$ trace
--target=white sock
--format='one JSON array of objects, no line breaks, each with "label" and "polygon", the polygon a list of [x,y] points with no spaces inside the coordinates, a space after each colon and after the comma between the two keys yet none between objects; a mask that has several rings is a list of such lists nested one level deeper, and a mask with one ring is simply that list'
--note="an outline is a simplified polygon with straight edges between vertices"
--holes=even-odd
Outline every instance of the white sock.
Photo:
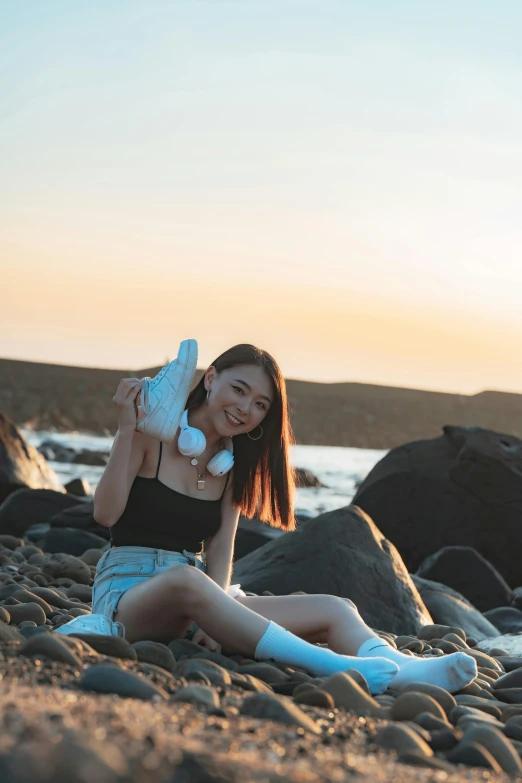
[{"label": "white sock", "polygon": [[259,660],[266,660],[271,658],[280,663],[301,667],[309,671],[316,676],[326,676],[350,669],[355,669],[361,673],[367,681],[371,692],[375,694],[384,692],[398,670],[397,665],[390,661],[373,656],[366,660],[356,657],[336,653],[332,650],[314,645],[305,641],[273,622],[269,622],[267,629],[257,645],[254,656]]},{"label": "white sock", "polygon": [[468,685],[477,675],[477,665],[474,658],[462,652],[431,658],[419,658],[407,655],[393,648],[382,638],[376,637],[370,639],[363,643],[358,651],[358,656],[370,657],[377,656],[386,658],[399,666],[399,670],[391,683],[391,687],[400,689],[411,683],[420,682],[437,685],[453,693]]}]

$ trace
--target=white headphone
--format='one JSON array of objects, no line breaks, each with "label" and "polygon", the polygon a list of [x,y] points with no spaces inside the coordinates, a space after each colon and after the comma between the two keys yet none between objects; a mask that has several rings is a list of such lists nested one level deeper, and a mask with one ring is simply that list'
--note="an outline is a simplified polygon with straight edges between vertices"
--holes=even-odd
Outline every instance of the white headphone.
[{"label": "white headphone", "polygon": [[[188,420],[188,410],[185,410],[182,416],[180,424],[180,433],[178,439],[178,449],[183,456],[196,457],[202,454],[206,446],[206,439],[204,433],[200,430],[189,425]],[[221,476],[230,471],[234,464],[233,445],[231,436],[223,438],[225,448],[212,458],[207,465],[207,471],[214,476]]]}]

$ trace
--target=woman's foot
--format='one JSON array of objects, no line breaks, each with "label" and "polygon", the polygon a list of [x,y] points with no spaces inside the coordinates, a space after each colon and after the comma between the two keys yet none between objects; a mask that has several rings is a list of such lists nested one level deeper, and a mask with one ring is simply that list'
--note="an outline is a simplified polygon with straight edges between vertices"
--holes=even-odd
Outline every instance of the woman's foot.
[{"label": "woman's foot", "polygon": [[394,687],[395,678],[399,671],[399,667],[395,664],[387,659],[378,657],[372,658],[362,658],[347,656],[339,656],[347,658],[348,665],[342,670],[354,669],[361,673],[367,681],[370,691],[374,695],[382,693],[389,687]]},{"label": "woman's foot", "polygon": [[391,683],[398,670],[398,666],[391,661],[380,657],[361,658],[340,654],[326,648],[311,644],[296,636],[277,624],[271,621],[268,625],[255,650],[255,659],[264,660],[272,659],[285,664],[302,667],[316,676],[327,676],[352,669],[359,671],[366,678],[371,693],[375,694],[382,693]]},{"label": "woman's foot", "polygon": [[362,644],[357,655],[365,658],[375,656],[379,658],[385,658],[399,666],[399,670],[390,687],[400,689],[414,682],[422,682],[440,686],[452,693],[458,691],[470,683],[477,675],[477,664],[473,657],[463,652],[458,652],[438,657],[423,658],[407,655],[392,647],[380,637],[373,637]]},{"label": "woman's foot", "polygon": [[438,657],[427,658],[417,658],[410,656],[404,656],[409,660],[400,664],[398,673],[391,683],[392,688],[400,689],[414,682],[422,682],[436,685],[445,689],[451,693],[457,692],[474,680],[478,673],[475,659],[463,652],[458,652]]}]

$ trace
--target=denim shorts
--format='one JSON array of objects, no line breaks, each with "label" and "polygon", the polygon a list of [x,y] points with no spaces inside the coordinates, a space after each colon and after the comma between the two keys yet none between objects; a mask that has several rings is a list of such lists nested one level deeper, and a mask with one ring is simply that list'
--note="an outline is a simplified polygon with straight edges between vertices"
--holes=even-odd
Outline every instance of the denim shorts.
[{"label": "denim shorts", "polygon": [[121,546],[109,548],[98,561],[93,586],[92,609],[93,614],[103,614],[112,621],[117,610],[118,603],[123,594],[131,588],[164,571],[176,565],[191,565],[202,571],[206,570],[204,554],[195,554],[184,550],[180,552],[137,546]]}]

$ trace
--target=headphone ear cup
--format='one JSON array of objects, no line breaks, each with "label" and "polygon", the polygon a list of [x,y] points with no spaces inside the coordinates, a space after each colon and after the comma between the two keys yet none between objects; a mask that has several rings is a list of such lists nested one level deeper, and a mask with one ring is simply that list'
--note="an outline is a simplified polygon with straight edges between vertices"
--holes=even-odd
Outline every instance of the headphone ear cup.
[{"label": "headphone ear cup", "polygon": [[221,476],[230,471],[234,464],[234,455],[227,450],[222,450],[210,460],[207,466],[207,471],[214,476]]},{"label": "headphone ear cup", "polygon": [[185,456],[197,457],[202,454],[206,446],[206,440],[205,436],[201,430],[188,426],[185,428],[181,429],[178,439],[178,450]]}]

